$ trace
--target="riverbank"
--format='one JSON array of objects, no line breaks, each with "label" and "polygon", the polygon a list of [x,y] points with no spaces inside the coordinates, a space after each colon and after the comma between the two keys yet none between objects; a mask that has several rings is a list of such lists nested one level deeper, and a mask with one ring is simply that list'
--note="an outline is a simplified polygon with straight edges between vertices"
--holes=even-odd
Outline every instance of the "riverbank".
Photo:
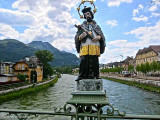
[{"label": "riverbank", "polygon": [[[159,87],[160,83],[159,81],[157,81],[145,80],[132,78],[128,78],[113,76],[102,76],[102,78],[116,82],[117,82],[128,85],[133,86],[146,90],[158,93],[160,93],[160,85]],[[157,83],[154,83],[155,82]]]},{"label": "riverbank", "polygon": [[[17,91],[6,93],[0,95],[0,104],[4,103],[4,102],[12,100],[18,98],[22,97],[29,94],[33,94],[39,91],[54,85],[58,80],[58,77],[55,77],[55,78],[49,81],[50,82],[44,81],[46,82],[39,83],[36,85],[32,85],[27,88],[23,89],[20,89]],[[43,84],[44,83],[46,84]]]}]

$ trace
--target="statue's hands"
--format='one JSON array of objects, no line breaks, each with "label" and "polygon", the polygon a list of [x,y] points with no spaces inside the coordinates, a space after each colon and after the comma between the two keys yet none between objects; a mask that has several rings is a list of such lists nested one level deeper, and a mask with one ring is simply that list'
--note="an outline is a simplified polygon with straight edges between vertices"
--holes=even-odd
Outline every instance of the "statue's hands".
[{"label": "statue's hands", "polygon": [[79,40],[81,40],[85,38],[87,34],[88,33],[84,32],[79,36]]},{"label": "statue's hands", "polygon": [[100,40],[102,38],[100,37],[102,36],[98,35],[96,36],[91,40],[94,42],[96,42]]}]

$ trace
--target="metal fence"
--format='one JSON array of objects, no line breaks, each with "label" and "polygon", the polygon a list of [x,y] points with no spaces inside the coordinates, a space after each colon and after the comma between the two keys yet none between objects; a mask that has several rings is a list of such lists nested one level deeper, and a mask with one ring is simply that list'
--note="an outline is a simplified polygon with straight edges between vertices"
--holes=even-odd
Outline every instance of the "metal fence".
[{"label": "metal fence", "polygon": [[[63,108],[59,107],[55,107],[53,111],[47,111],[29,110],[18,110],[4,109],[0,109],[0,119],[3,120],[32,120],[30,119],[39,120],[53,120],[53,117],[56,115],[61,116],[65,116],[68,118],[67,116],[70,116],[69,120],[98,120],[117,119],[140,119],[153,120],[155,119],[160,120],[160,115],[141,115],[127,114],[124,112],[120,112],[116,109],[114,109],[111,105],[103,106],[100,108],[95,108],[95,105],[90,106],[86,105],[73,105],[66,104]],[[103,108],[105,107],[106,109]],[[67,120],[66,118],[65,120]],[[46,117],[43,117],[44,116]]]}]

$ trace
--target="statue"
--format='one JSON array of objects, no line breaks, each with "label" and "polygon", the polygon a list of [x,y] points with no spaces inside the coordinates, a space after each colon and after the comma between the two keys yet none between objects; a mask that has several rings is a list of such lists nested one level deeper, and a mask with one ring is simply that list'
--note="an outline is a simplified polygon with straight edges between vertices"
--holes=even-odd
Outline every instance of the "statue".
[{"label": "statue", "polygon": [[[94,19],[94,14],[96,11],[94,8],[94,12],[92,12],[91,7],[86,7],[86,5],[82,11],[82,12],[84,16],[85,21],[80,25],[76,25],[74,26],[78,28],[78,30],[75,37],[75,41],[76,49],[79,54],[80,58],[80,66],[79,75],[77,79],[75,80],[78,81],[84,79],[100,79],[99,72],[99,58],[100,54],[103,54],[105,49],[105,38],[101,30],[101,29]],[[80,16],[82,19],[83,17],[82,15],[81,15]],[[79,13],[79,8],[77,8],[77,9]],[[92,3],[93,5],[93,2]]]}]

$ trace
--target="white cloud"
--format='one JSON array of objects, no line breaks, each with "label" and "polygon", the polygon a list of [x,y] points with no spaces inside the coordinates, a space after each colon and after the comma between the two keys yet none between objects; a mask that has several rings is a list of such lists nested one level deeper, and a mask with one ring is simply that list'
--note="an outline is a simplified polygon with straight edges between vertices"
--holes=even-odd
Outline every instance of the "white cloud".
[{"label": "white cloud", "polygon": [[148,21],[148,17],[143,15],[138,15],[143,12],[144,12],[143,9],[144,11],[144,6],[141,4],[139,4],[137,9],[133,9],[132,15],[133,15],[132,21],[133,20],[138,22],[143,21],[144,22]]},{"label": "white cloud", "polygon": [[[5,23],[9,28],[4,27],[0,29],[2,30],[0,31],[8,31],[5,29],[11,29],[9,30],[13,32],[4,32],[0,34],[2,34],[1,39],[5,38],[7,36],[13,39],[17,39],[25,43],[28,43],[34,40],[39,40],[51,43],[62,50],[73,52],[71,50],[75,51],[74,40],[74,36],[76,32],[76,30],[74,26],[74,24],[80,24],[80,22],[72,17],[71,12],[70,14],[71,8],[75,8],[77,3],[81,1],[79,0],[75,1],[71,0],[65,0],[67,1],[61,0],[16,0],[12,5],[13,10],[0,9],[0,14],[0,18],[4,18],[0,19],[0,23],[2,20],[4,21],[1,23]],[[28,28],[26,29],[25,29],[23,33],[21,33],[17,31],[10,26],[8,25],[24,25]],[[6,16],[1,16],[3,15],[1,13],[2,13]],[[66,41],[70,40],[70,42],[66,42]],[[53,44],[57,42],[57,45]],[[73,42],[71,46],[71,41]],[[62,42],[63,39],[64,45]]]},{"label": "white cloud", "polygon": [[128,56],[134,56],[135,58],[136,52],[137,52],[139,47],[142,47],[142,44],[138,44],[138,46],[136,42],[130,42],[127,40],[120,39],[118,40],[111,41],[106,43],[107,45],[107,47],[105,52],[102,56],[101,54],[100,61],[103,63],[107,63],[111,62],[122,61],[122,56],[120,55],[123,55],[123,60]]},{"label": "white cloud", "polygon": [[25,25],[29,26],[35,24],[36,20],[36,18],[32,15],[31,14],[17,11],[14,11],[6,9],[0,8],[0,23],[3,23],[11,25]]},{"label": "white cloud", "polygon": [[128,3],[132,3],[134,1],[132,0],[109,0],[108,2],[108,6],[112,7],[115,6],[117,7],[121,5],[120,4],[125,2]]},{"label": "white cloud", "polygon": [[133,16],[136,16],[139,12],[139,10],[138,9],[134,9],[133,12]]},{"label": "white cloud", "polygon": [[149,17],[156,17],[160,16],[160,13],[151,13],[151,16]]},{"label": "white cloud", "polygon": [[150,44],[156,44],[154,43],[159,44],[160,44],[160,39],[159,41],[160,36],[159,32],[160,34],[160,28],[159,30],[160,26],[160,21],[158,22],[157,22],[155,26],[145,27],[140,27],[129,32],[129,33],[134,35],[139,39],[145,42],[145,43],[149,45]]},{"label": "white cloud", "polygon": [[158,9],[157,5],[154,5],[150,7],[149,10],[151,12],[153,12],[157,10]]},{"label": "white cloud", "polygon": [[144,6],[143,8],[143,5],[139,4],[137,9],[134,9],[132,14],[134,15],[132,16],[135,16],[139,14],[139,10],[143,10]]},{"label": "white cloud", "polygon": [[117,26],[118,25],[116,20],[108,20],[107,22],[107,26],[108,25],[112,27]]},{"label": "white cloud", "polygon": [[111,41],[107,43],[106,42],[107,46],[105,53],[102,56],[101,54],[100,60],[101,62],[106,63],[118,61],[121,61],[122,59],[122,57],[119,55],[123,55],[123,60],[124,59],[128,56],[135,56],[139,49],[141,49],[145,47],[149,47],[149,45],[159,45],[160,43],[160,39],[159,41],[160,35],[160,21],[156,23],[156,25],[148,27],[140,27],[136,29],[129,31],[131,32],[126,33],[126,35],[133,34],[131,35],[135,35],[135,37],[139,40],[133,41],[135,42],[130,42],[127,40],[120,39],[118,40]]},{"label": "white cloud", "polygon": [[0,34],[2,34],[2,36],[0,36],[0,39],[13,38],[18,39],[19,37],[19,32],[14,29],[10,26],[5,24],[0,23]]},{"label": "white cloud", "polygon": [[65,39],[61,38],[59,39],[58,39],[52,42],[51,44],[60,50],[65,50],[63,51],[71,52],[75,54],[77,53],[75,48],[74,39]]},{"label": "white cloud", "polygon": [[[105,51],[105,53],[100,56],[100,62],[102,63],[106,63],[104,64],[108,63],[113,62],[119,61],[118,62],[123,60],[128,56],[135,56],[135,55],[137,51],[137,49],[132,47],[127,47],[129,48],[124,47],[126,48],[121,47],[117,48],[113,48],[113,46],[110,46],[108,45]],[[123,55],[123,59],[122,57]]]},{"label": "white cloud", "polygon": [[146,22],[148,19],[148,17],[142,15],[139,17],[134,17],[131,19],[138,22],[142,21]]},{"label": "white cloud", "polygon": [[138,9],[143,9],[144,8],[142,4],[139,4],[138,7]]}]

